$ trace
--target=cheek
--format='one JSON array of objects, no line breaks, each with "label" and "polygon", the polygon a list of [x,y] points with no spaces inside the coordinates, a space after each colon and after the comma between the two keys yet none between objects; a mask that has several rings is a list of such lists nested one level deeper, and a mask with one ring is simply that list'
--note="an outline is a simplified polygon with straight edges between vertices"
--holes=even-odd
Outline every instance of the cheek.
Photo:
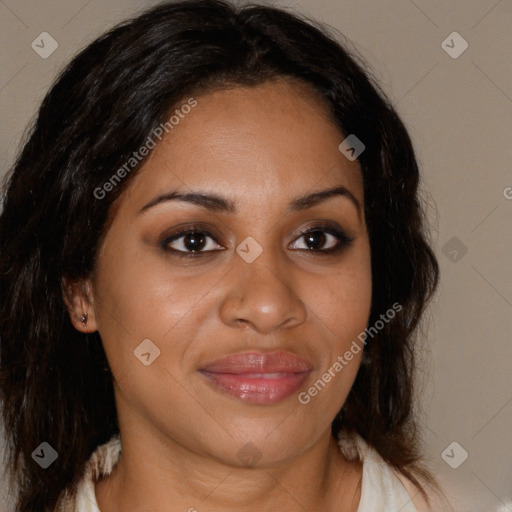
[{"label": "cheek", "polygon": [[327,275],[322,277],[321,281],[315,283],[306,291],[308,304],[312,305],[315,312],[329,329],[336,335],[333,341],[341,350],[348,340],[356,336],[366,328],[370,313],[372,296],[372,279],[368,243],[364,243],[334,271]]},{"label": "cheek", "polygon": [[190,338],[207,318],[213,306],[207,292],[215,287],[225,273],[218,269],[199,276],[194,276],[192,267],[186,272],[172,265],[164,258],[147,253],[142,256],[136,247],[119,243],[113,238],[102,252],[97,274],[97,282],[102,284],[95,290],[95,310],[98,329],[110,364],[116,380],[121,381],[127,373],[138,372],[142,366],[136,355],[146,346],[153,347],[143,340],[150,340],[157,348],[151,348],[154,353],[160,352],[154,368],[166,362],[168,368],[175,368],[185,352]]},{"label": "cheek", "polygon": [[[360,336],[366,329],[371,307],[371,279],[362,274],[360,279],[351,283],[349,278],[338,283],[334,280],[329,281],[322,295],[317,298],[323,301],[316,313],[319,319],[317,331],[321,336],[318,345],[320,359],[322,363],[311,380],[298,396],[298,401],[304,409],[303,413],[306,421],[308,417],[325,418],[327,422],[332,420],[342,407],[352,387],[360,366],[364,345],[360,340]],[[317,429],[325,428],[325,424],[318,422]]]},{"label": "cheek", "polygon": [[314,312],[320,321],[319,325],[325,335],[319,344],[322,348],[322,367],[316,376],[313,386],[306,390],[303,403],[315,400],[313,408],[323,409],[328,417],[336,413],[343,404],[357,374],[361,361],[364,345],[361,340],[361,335],[366,329],[370,315],[372,294],[372,281],[369,248],[349,260],[334,273],[322,281],[323,286],[312,287],[307,300],[313,307]]}]

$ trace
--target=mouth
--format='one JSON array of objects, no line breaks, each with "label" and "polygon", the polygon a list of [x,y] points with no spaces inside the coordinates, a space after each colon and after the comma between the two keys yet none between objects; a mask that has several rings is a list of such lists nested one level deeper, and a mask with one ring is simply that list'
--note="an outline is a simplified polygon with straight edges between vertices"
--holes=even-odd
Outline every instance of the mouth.
[{"label": "mouth", "polygon": [[261,353],[255,352],[249,352],[230,355],[212,362],[199,370],[202,375],[206,377],[208,383],[216,390],[222,393],[226,393],[245,402],[253,404],[272,404],[280,402],[296,392],[301,386],[313,369],[311,363],[299,357],[286,352]]}]

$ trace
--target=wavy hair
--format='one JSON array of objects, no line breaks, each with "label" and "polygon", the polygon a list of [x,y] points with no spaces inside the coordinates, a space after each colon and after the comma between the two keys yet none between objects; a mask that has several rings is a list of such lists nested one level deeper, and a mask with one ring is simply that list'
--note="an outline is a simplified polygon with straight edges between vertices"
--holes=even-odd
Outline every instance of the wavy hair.
[{"label": "wavy hair", "polygon": [[[78,53],[59,75],[43,101],[29,135],[5,181],[0,226],[0,395],[11,475],[17,487],[16,512],[52,511],[63,491],[75,487],[93,450],[119,432],[112,378],[99,333],[83,334],[73,328],[63,297],[62,278],[76,280],[89,277],[95,267],[98,251],[115,210],[114,205],[140,167],[141,163],[102,200],[94,193],[145,141],[183,98],[228,87],[251,86],[286,77],[303,81],[326,106],[342,135],[355,134],[367,147],[359,157],[364,183],[365,211],[371,246],[373,296],[369,326],[397,301],[403,309],[364,346],[362,364],[346,402],[332,424],[333,436],[342,429],[358,433],[391,465],[418,484],[417,475],[429,476],[419,465],[421,459],[413,407],[414,347],[420,318],[437,285],[439,268],[428,240],[418,192],[419,172],[411,140],[400,118],[360,57],[346,48],[328,27],[278,8],[256,5],[236,6],[224,0],[195,0],[161,4],[111,29]],[[58,462],[45,471],[32,461],[31,453],[44,440],[58,451]]]}]

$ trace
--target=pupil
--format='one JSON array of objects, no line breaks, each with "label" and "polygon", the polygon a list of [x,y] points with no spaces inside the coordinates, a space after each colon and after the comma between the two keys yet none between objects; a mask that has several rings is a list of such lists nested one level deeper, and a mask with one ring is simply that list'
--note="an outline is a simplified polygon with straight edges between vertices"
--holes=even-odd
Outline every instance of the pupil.
[{"label": "pupil", "polygon": [[309,245],[313,245],[308,248],[312,249],[317,249],[320,247],[322,247],[325,242],[325,234],[321,231],[313,231],[315,232],[311,232],[306,235],[306,243]]},{"label": "pupil", "polygon": [[197,251],[201,249],[204,245],[205,237],[201,234],[194,233],[192,234],[188,234],[185,238],[184,244],[187,249],[191,251]]}]

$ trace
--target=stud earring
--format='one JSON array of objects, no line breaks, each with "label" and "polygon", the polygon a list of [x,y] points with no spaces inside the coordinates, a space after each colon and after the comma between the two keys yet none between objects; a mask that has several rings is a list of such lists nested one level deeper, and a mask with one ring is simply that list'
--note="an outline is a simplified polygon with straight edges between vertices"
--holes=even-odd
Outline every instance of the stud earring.
[{"label": "stud earring", "polygon": [[80,320],[83,325],[85,325],[87,322],[88,317],[87,314],[83,314]]}]

